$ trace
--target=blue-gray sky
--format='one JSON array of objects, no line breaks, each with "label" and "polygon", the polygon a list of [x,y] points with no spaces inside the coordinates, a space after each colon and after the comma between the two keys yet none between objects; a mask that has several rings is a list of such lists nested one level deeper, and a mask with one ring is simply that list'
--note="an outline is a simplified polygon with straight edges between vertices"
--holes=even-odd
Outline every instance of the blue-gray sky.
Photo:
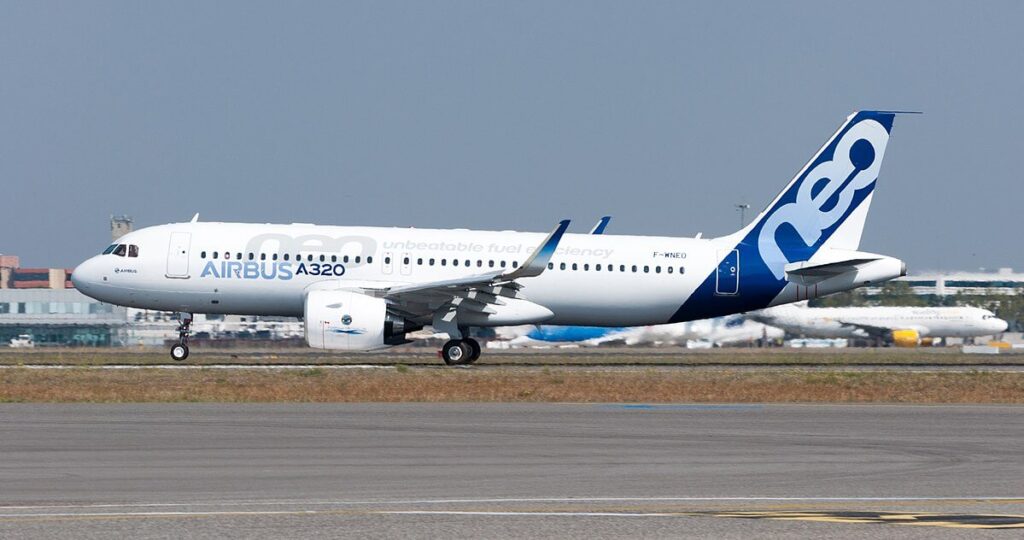
[{"label": "blue-gray sky", "polygon": [[683,235],[730,233],[739,223],[734,203],[766,204],[854,108],[924,110],[924,116],[897,118],[861,248],[904,258],[914,270],[1022,267],[1020,157],[1024,149],[1024,49],[1020,37],[1024,3],[1016,2],[396,2],[30,2],[0,3],[0,252],[21,255],[25,266],[70,266],[105,247],[110,213],[130,213],[141,226],[188,219],[198,211],[204,220],[547,230],[566,216],[583,232],[601,215],[612,214],[611,233]]}]

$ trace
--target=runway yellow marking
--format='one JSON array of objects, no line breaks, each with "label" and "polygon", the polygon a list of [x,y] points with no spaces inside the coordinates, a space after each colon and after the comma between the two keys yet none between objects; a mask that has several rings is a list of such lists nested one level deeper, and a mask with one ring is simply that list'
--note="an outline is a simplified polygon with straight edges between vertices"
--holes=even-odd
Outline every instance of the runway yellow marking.
[{"label": "runway yellow marking", "polygon": [[691,515],[707,515],[732,518],[808,521],[843,523],[879,523],[901,525],[930,526],[952,528],[981,529],[999,529],[1024,528],[1024,515],[953,514],[892,512],[826,511],[805,512],[791,511],[741,511],[737,512],[698,512]]}]

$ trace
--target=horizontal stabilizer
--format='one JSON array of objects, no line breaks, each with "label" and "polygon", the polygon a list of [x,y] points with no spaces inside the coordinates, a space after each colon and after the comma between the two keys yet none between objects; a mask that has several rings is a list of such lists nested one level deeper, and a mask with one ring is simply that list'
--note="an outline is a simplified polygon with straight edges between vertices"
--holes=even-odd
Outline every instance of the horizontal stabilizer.
[{"label": "horizontal stabilizer", "polygon": [[823,253],[813,261],[801,261],[785,265],[785,274],[788,281],[803,286],[813,285],[822,281],[847,273],[854,273],[860,268],[870,263],[886,258],[885,256],[862,252],[841,250],[830,250]]}]

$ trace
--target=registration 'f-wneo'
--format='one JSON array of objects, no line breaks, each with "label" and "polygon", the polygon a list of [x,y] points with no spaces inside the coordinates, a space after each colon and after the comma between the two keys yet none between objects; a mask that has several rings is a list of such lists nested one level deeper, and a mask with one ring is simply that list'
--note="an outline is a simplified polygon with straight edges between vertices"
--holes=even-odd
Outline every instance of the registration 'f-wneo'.
[{"label": "registration 'f-wneo'", "polygon": [[307,344],[320,349],[367,350],[405,343],[405,334],[428,325],[451,337],[441,350],[446,364],[472,363],[480,354],[480,345],[469,336],[469,328],[542,323],[551,325],[632,326],[679,322],[748,311],[812,298],[905,275],[905,264],[894,258],[857,250],[895,116],[892,112],[863,111],[853,114],[757,218],[737,233],[712,239],[609,235],[600,227],[591,234],[567,234],[568,219],[547,234],[513,232],[331,226],[188,222],[149,227],[129,234],[76,268],[71,279],[81,292],[102,301],[140,308],[183,312],[181,338],[171,351],[174,359],[185,359],[191,313],[274,315],[303,317]]}]

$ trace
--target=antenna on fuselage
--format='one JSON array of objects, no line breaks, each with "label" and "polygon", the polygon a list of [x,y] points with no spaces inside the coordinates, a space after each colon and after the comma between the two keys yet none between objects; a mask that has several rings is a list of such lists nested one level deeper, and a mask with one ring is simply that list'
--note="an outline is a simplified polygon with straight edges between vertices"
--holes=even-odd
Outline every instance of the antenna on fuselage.
[{"label": "antenna on fuselage", "polygon": [[191,218],[190,223],[194,223],[198,222],[199,216],[199,212],[195,213],[193,217]]}]

